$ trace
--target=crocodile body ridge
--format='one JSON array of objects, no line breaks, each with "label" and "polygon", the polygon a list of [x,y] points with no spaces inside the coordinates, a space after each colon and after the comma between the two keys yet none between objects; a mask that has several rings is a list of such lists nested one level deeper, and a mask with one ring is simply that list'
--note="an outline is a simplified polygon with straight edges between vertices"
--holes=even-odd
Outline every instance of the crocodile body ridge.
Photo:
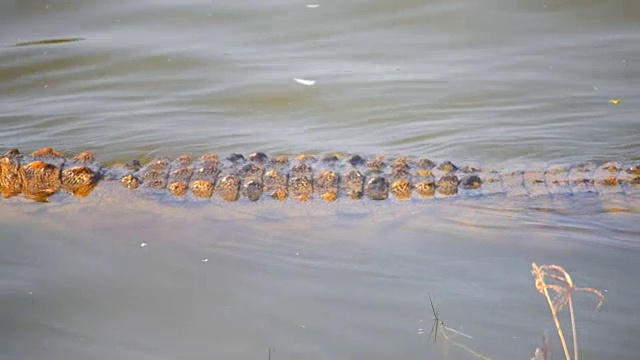
[{"label": "crocodile body ridge", "polygon": [[157,193],[176,198],[203,199],[218,197],[226,201],[271,199],[282,200],[290,198],[302,201],[317,199],[332,202],[342,198],[380,200],[392,198],[403,200],[422,198],[507,194],[513,196],[541,196],[588,193],[603,194],[640,194],[640,163],[606,162],[536,168],[488,170],[470,166],[457,166],[449,161],[438,163],[426,158],[343,155],[334,154],[317,156],[308,155],[271,157],[259,152],[246,156],[234,153],[222,158],[216,154],[208,154],[195,158],[186,154],[173,160],[161,157],[143,165],[137,160],[108,167],[101,166],[91,153],[85,152],[70,158],[51,148],[44,148],[25,156],[16,149],[10,150],[0,157],[0,192],[4,198],[20,195],[36,201],[45,201],[54,194],[66,192],[81,197],[89,196],[93,190],[103,182],[116,182],[129,191]]}]

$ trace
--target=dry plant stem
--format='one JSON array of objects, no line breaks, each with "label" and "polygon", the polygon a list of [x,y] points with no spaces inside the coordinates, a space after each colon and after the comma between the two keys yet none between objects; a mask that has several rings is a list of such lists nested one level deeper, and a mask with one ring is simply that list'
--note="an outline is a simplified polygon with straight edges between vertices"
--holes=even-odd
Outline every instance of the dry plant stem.
[{"label": "dry plant stem", "polygon": [[572,326],[573,342],[574,356],[574,360],[578,360],[578,351],[577,336],[576,325],[573,306],[572,301],[573,291],[575,288],[571,276],[563,268],[559,266],[555,266],[551,265],[550,268],[559,272],[563,274],[564,278],[563,280],[562,278],[558,281],[564,281],[568,286],[569,291],[568,296],[568,302],[570,313],[570,317]]},{"label": "dry plant stem", "polygon": [[572,301],[570,296],[569,301],[569,305],[570,315],[572,327],[573,340],[574,358],[576,360],[578,360],[578,350],[577,337],[576,324],[574,315],[574,311]]},{"label": "dry plant stem", "polygon": [[[564,336],[557,315],[565,306],[569,307],[573,340],[574,360],[577,360],[579,355],[577,340],[576,322],[572,299],[573,295],[578,292],[587,292],[591,293],[597,297],[599,301],[596,310],[602,305],[604,298],[601,292],[593,288],[583,288],[575,287],[572,278],[565,269],[557,265],[543,265],[539,266],[534,263],[532,265],[532,272],[535,278],[535,285],[537,290],[546,297],[549,304],[551,313],[564,349],[566,359],[570,359]],[[552,299],[548,292],[552,291],[556,297]],[[558,283],[547,283],[546,280],[554,281]]]},{"label": "dry plant stem", "polygon": [[544,294],[547,300],[552,316],[555,325],[562,345],[565,356],[567,360],[571,360],[570,354],[568,349],[564,335],[558,318],[557,313],[550,296],[548,290],[548,285],[545,283],[543,270],[534,263],[532,265],[533,270],[536,280],[536,288]]}]

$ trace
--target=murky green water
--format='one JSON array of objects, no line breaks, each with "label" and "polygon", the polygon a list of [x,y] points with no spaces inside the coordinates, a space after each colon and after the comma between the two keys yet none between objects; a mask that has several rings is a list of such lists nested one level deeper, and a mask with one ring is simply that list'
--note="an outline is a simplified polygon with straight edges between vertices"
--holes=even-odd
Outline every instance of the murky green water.
[{"label": "murky green water", "polygon": [[[269,153],[348,152],[421,156],[485,164],[640,159],[640,3],[634,0],[398,1],[118,1],[113,2],[9,0],[0,3],[0,152],[15,146],[26,152],[48,145],[70,154],[90,149],[104,163],[186,153],[264,151]],[[44,204],[0,200],[0,359],[266,359],[270,347],[272,359],[376,359],[473,358],[467,352],[428,339],[432,319],[426,294],[434,295],[446,325],[472,336],[455,338],[493,359],[530,358],[544,329],[553,329],[543,296],[536,294],[530,272],[531,262],[562,264],[580,285],[607,289],[604,308],[594,313],[589,297],[578,294],[578,326],[585,359],[636,359],[640,348],[636,340],[639,329],[637,273],[640,268],[640,219],[636,213],[606,213],[607,198],[544,200],[542,206],[529,206],[521,199],[456,200],[421,203],[244,203],[195,207],[152,202],[98,189],[91,197]],[[71,42],[28,44],[46,39],[82,39]],[[311,87],[297,82],[294,78],[316,81]],[[555,358],[563,358],[556,338]]]}]

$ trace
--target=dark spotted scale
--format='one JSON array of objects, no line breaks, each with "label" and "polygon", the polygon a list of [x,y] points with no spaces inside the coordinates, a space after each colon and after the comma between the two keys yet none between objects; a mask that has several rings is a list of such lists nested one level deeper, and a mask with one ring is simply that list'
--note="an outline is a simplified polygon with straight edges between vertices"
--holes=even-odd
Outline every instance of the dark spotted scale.
[{"label": "dark spotted scale", "polygon": [[269,160],[268,156],[264,153],[260,152],[256,152],[249,155],[249,160],[259,165],[263,165],[268,164]]},{"label": "dark spotted scale", "polygon": [[195,198],[204,199],[211,198],[215,190],[217,179],[222,165],[219,160],[217,154],[210,153],[212,154],[206,154],[202,156],[195,162],[194,169],[189,182],[189,188]]},{"label": "dark spotted scale", "polygon": [[264,192],[269,196],[277,200],[281,201],[286,199],[288,195],[288,173],[280,171],[276,169],[269,169],[264,175],[263,180]]},{"label": "dark spotted scale", "polygon": [[17,149],[11,149],[0,159],[0,192],[5,199],[19,194],[22,192],[22,181],[20,175],[20,160],[22,156]]},{"label": "dark spotted scale", "polygon": [[162,189],[167,188],[170,165],[170,159],[163,157],[154,160],[150,163],[145,166],[140,172],[142,173],[141,178],[143,185],[149,188],[156,189]]},{"label": "dark spotted scale", "polygon": [[171,165],[168,181],[168,189],[171,194],[175,196],[181,197],[186,195],[189,188],[189,184],[194,171],[193,162],[190,155],[182,155],[173,161]]},{"label": "dark spotted scale", "polygon": [[220,197],[226,201],[234,201],[238,200],[240,194],[240,190],[241,180],[237,175],[233,174],[229,174],[219,179],[217,187],[217,191]]},{"label": "dark spotted scale", "polygon": [[263,179],[264,171],[263,167],[257,165],[253,163],[248,163],[243,165],[238,172],[241,182],[242,192],[243,196],[252,201],[258,201],[262,195],[263,191]]},{"label": "dark spotted scale", "polygon": [[342,174],[341,179],[341,193],[346,194],[350,198],[356,200],[363,198],[364,191],[363,187],[365,178],[360,171],[354,169],[349,171]]},{"label": "dark spotted scale", "polygon": [[437,182],[437,191],[439,194],[449,196],[457,194],[459,181],[457,176],[451,173],[447,173],[441,177]]},{"label": "dark spotted scale", "polygon": [[46,201],[47,198],[59,191],[62,185],[60,175],[61,171],[59,167],[39,160],[28,163],[20,167],[20,177],[22,181],[22,192],[24,196],[30,199],[38,201]]},{"label": "dark spotted scale", "polygon": [[439,164],[438,167],[438,169],[446,172],[454,172],[458,170],[458,168],[450,161],[445,161]]},{"label": "dark spotted scale", "polygon": [[332,170],[324,170],[315,177],[314,182],[314,188],[316,193],[323,199],[327,201],[332,202],[338,199],[340,183],[340,179],[338,173]]},{"label": "dark spotted scale", "polygon": [[482,181],[478,175],[470,175],[462,178],[460,182],[460,187],[463,189],[467,190],[471,190],[478,189],[482,185]]},{"label": "dark spotted scale", "polygon": [[364,187],[364,193],[369,199],[374,200],[384,200],[388,198],[389,184],[385,177],[383,173],[372,171],[367,177]]},{"label": "dark spotted scale", "polygon": [[76,196],[85,197],[89,195],[97,185],[100,174],[86,166],[75,166],[73,167],[64,169],[61,174],[61,185],[63,189]]},{"label": "dark spotted scale", "polygon": [[431,197],[435,195],[436,187],[436,183],[435,178],[431,170],[423,167],[416,170],[413,177],[414,187],[415,192],[422,197]]},{"label": "dark spotted scale", "polygon": [[411,199],[412,190],[413,190],[410,160],[407,158],[402,157],[395,160],[394,161],[391,167],[391,171],[389,177],[390,191],[396,199],[403,200]]},{"label": "dark spotted scale", "polygon": [[313,183],[312,179],[313,173],[313,168],[305,161],[313,160],[306,157],[298,156],[298,160],[302,161],[291,167],[289,174],[289,194],[294,198],[301,201],[306,201],[312,198],[313,190]]}]

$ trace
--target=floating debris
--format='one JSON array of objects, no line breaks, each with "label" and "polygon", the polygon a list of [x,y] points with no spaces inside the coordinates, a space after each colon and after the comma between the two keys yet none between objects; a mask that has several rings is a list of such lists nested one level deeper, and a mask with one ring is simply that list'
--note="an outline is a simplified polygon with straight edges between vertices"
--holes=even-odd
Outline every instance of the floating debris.
[{"label": "floating debris", "polygon": [[44,45],[58,44],[63,43],[76,42],[81,41],[86,39],[83,38],[63,38],[59,39],[48,39],[31,41],[23,42],[16,43],[15,46],[23,46]]},{"label": "floating debris", "polygon": [[147,246],[147,245],[148,244],[143,242],[139,245],[143,248]]},{"label": "floating debris", "polygon": [[610,99],[609,102],[610,104],[617,105],[621,103],[623,101],[620,99]]},{"label": "floating debris", "polygon": [[319,4],[309,4],[305,6],[308,8],[318,8],[319,6]]},{"label": "floating debris", "polygon": [[310,80],[297,78],[293,78],[293,80],[301,84],[306,86],[310,86],[314,85],[316,81],[314,80]]},{"label": "floating debris", "polygon": [[455,334],[465,337],[469,339],[475,339],[470,335],[466,334],[458,330],[456,330],[452,328],[442,325],[442,326],[444,329],[449,331]]}]

